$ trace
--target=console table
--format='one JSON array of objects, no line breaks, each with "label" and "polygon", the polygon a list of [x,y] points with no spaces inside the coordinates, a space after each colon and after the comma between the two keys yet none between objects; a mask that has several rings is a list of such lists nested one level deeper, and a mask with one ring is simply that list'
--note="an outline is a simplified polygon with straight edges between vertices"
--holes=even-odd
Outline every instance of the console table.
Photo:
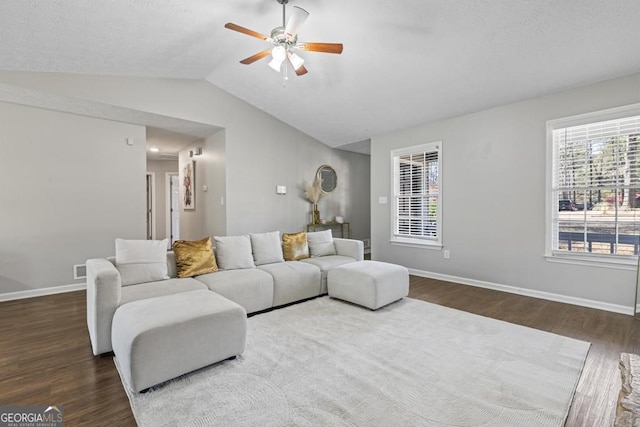
[{"label": "console table", "polygon": [[333,221],[331,222],[313,224],[311,223],[306,225],[307,232],[312,231],[316,231],[316,228],[320,227],[322,229],[332,229],[335,227],[340,227],[341,237],[344,238],[345,236],[345,226],[347,231],[346,238],[350,238],[350,226],[349,222],[338,223],[338,222]]}]

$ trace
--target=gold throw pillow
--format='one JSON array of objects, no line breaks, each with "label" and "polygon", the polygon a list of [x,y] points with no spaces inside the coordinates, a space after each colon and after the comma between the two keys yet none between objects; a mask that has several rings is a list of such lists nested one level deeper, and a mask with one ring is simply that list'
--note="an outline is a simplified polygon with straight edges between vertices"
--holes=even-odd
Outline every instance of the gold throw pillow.
[{"label": "gold throw pillow", "polygon": [[210,236],[204,239],[195,241],[178,240],[173,243],[173,250],[175,254],[177,271],[177,277],[181,278],[194,276],[218,271],[218,267],[214,255]]},{"label": "gold throw pillow", "polygon": [[309,249],[305,232],[300,232],[298,233],[293,233],[283,234],[283,249],[284,259],[287,261],[301,260],[302,259],[309,258]]}]

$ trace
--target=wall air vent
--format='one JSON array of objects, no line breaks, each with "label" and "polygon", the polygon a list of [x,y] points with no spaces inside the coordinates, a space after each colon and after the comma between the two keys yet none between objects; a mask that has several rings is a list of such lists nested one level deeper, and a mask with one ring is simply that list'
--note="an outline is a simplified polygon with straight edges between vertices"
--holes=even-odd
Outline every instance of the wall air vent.
[{"label": "wall air vent", "polygon": [[86,277],[86,266],[85,264],[81,264],[79,265],[75,265],[73,266],[74,280],[83,279],[87,278]]}]

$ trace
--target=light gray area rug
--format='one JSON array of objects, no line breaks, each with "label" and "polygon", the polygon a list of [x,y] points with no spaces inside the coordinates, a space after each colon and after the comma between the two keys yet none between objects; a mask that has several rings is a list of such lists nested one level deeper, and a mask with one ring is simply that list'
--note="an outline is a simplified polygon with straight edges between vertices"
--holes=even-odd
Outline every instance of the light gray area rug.
[{"label": "light gray area rug", "polygon": [[622,353],[619,366],[621,373],[621,389],[619,396],[617,410],[617,416],[614,425],[616,427],[640,427],[640,356],[635,354],[626,353]]},{"label": "light gray area rug", "polygon": [[374,312],[354,305],[324,297],[248,318],[248,347],[240,358],[220,363],[161,385],[144,394],[133,394],[127,391],[136,420],[140,426],[443,426],[563,426],[590,344],[576,340],[407,298]]}]

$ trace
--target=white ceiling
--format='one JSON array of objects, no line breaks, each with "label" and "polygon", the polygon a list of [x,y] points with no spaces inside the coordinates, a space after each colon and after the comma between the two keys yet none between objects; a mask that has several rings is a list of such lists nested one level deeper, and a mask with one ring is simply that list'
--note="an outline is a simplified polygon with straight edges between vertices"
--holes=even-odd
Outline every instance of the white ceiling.
[{"label": "white ceiling", "polygon": [[[146,127],[146,136],[147,160],[170,160],[177,161],[179,152],[196,143],[203,142],[203,138],[170,131],[165,129],[152,127]],[[151,148],[158,148],[157,152],[151,151]]]},{"label": "white ceiling", "polygon": [[107,1],[65,0],[1,0],[0,5],[0,69],[111,75],[205,79],[332,147],[348,144],[361,151],[371,136],[640,71],[640,0],[415,0],[393,1],[369,0],[292,0],[288,7],[295,5],[305,8],[311,15],[298,34],[301,41],[344,43],[343,55],[300,52],[310,73],[301,77],[291,76],[284,88],[282,76],[267,67],[268,57],[246,67],[237,61],[267,48],[266,42],[223,28],[228,21],[268,35],[281,21],[281,6],[274,0],[111,0]]}]

